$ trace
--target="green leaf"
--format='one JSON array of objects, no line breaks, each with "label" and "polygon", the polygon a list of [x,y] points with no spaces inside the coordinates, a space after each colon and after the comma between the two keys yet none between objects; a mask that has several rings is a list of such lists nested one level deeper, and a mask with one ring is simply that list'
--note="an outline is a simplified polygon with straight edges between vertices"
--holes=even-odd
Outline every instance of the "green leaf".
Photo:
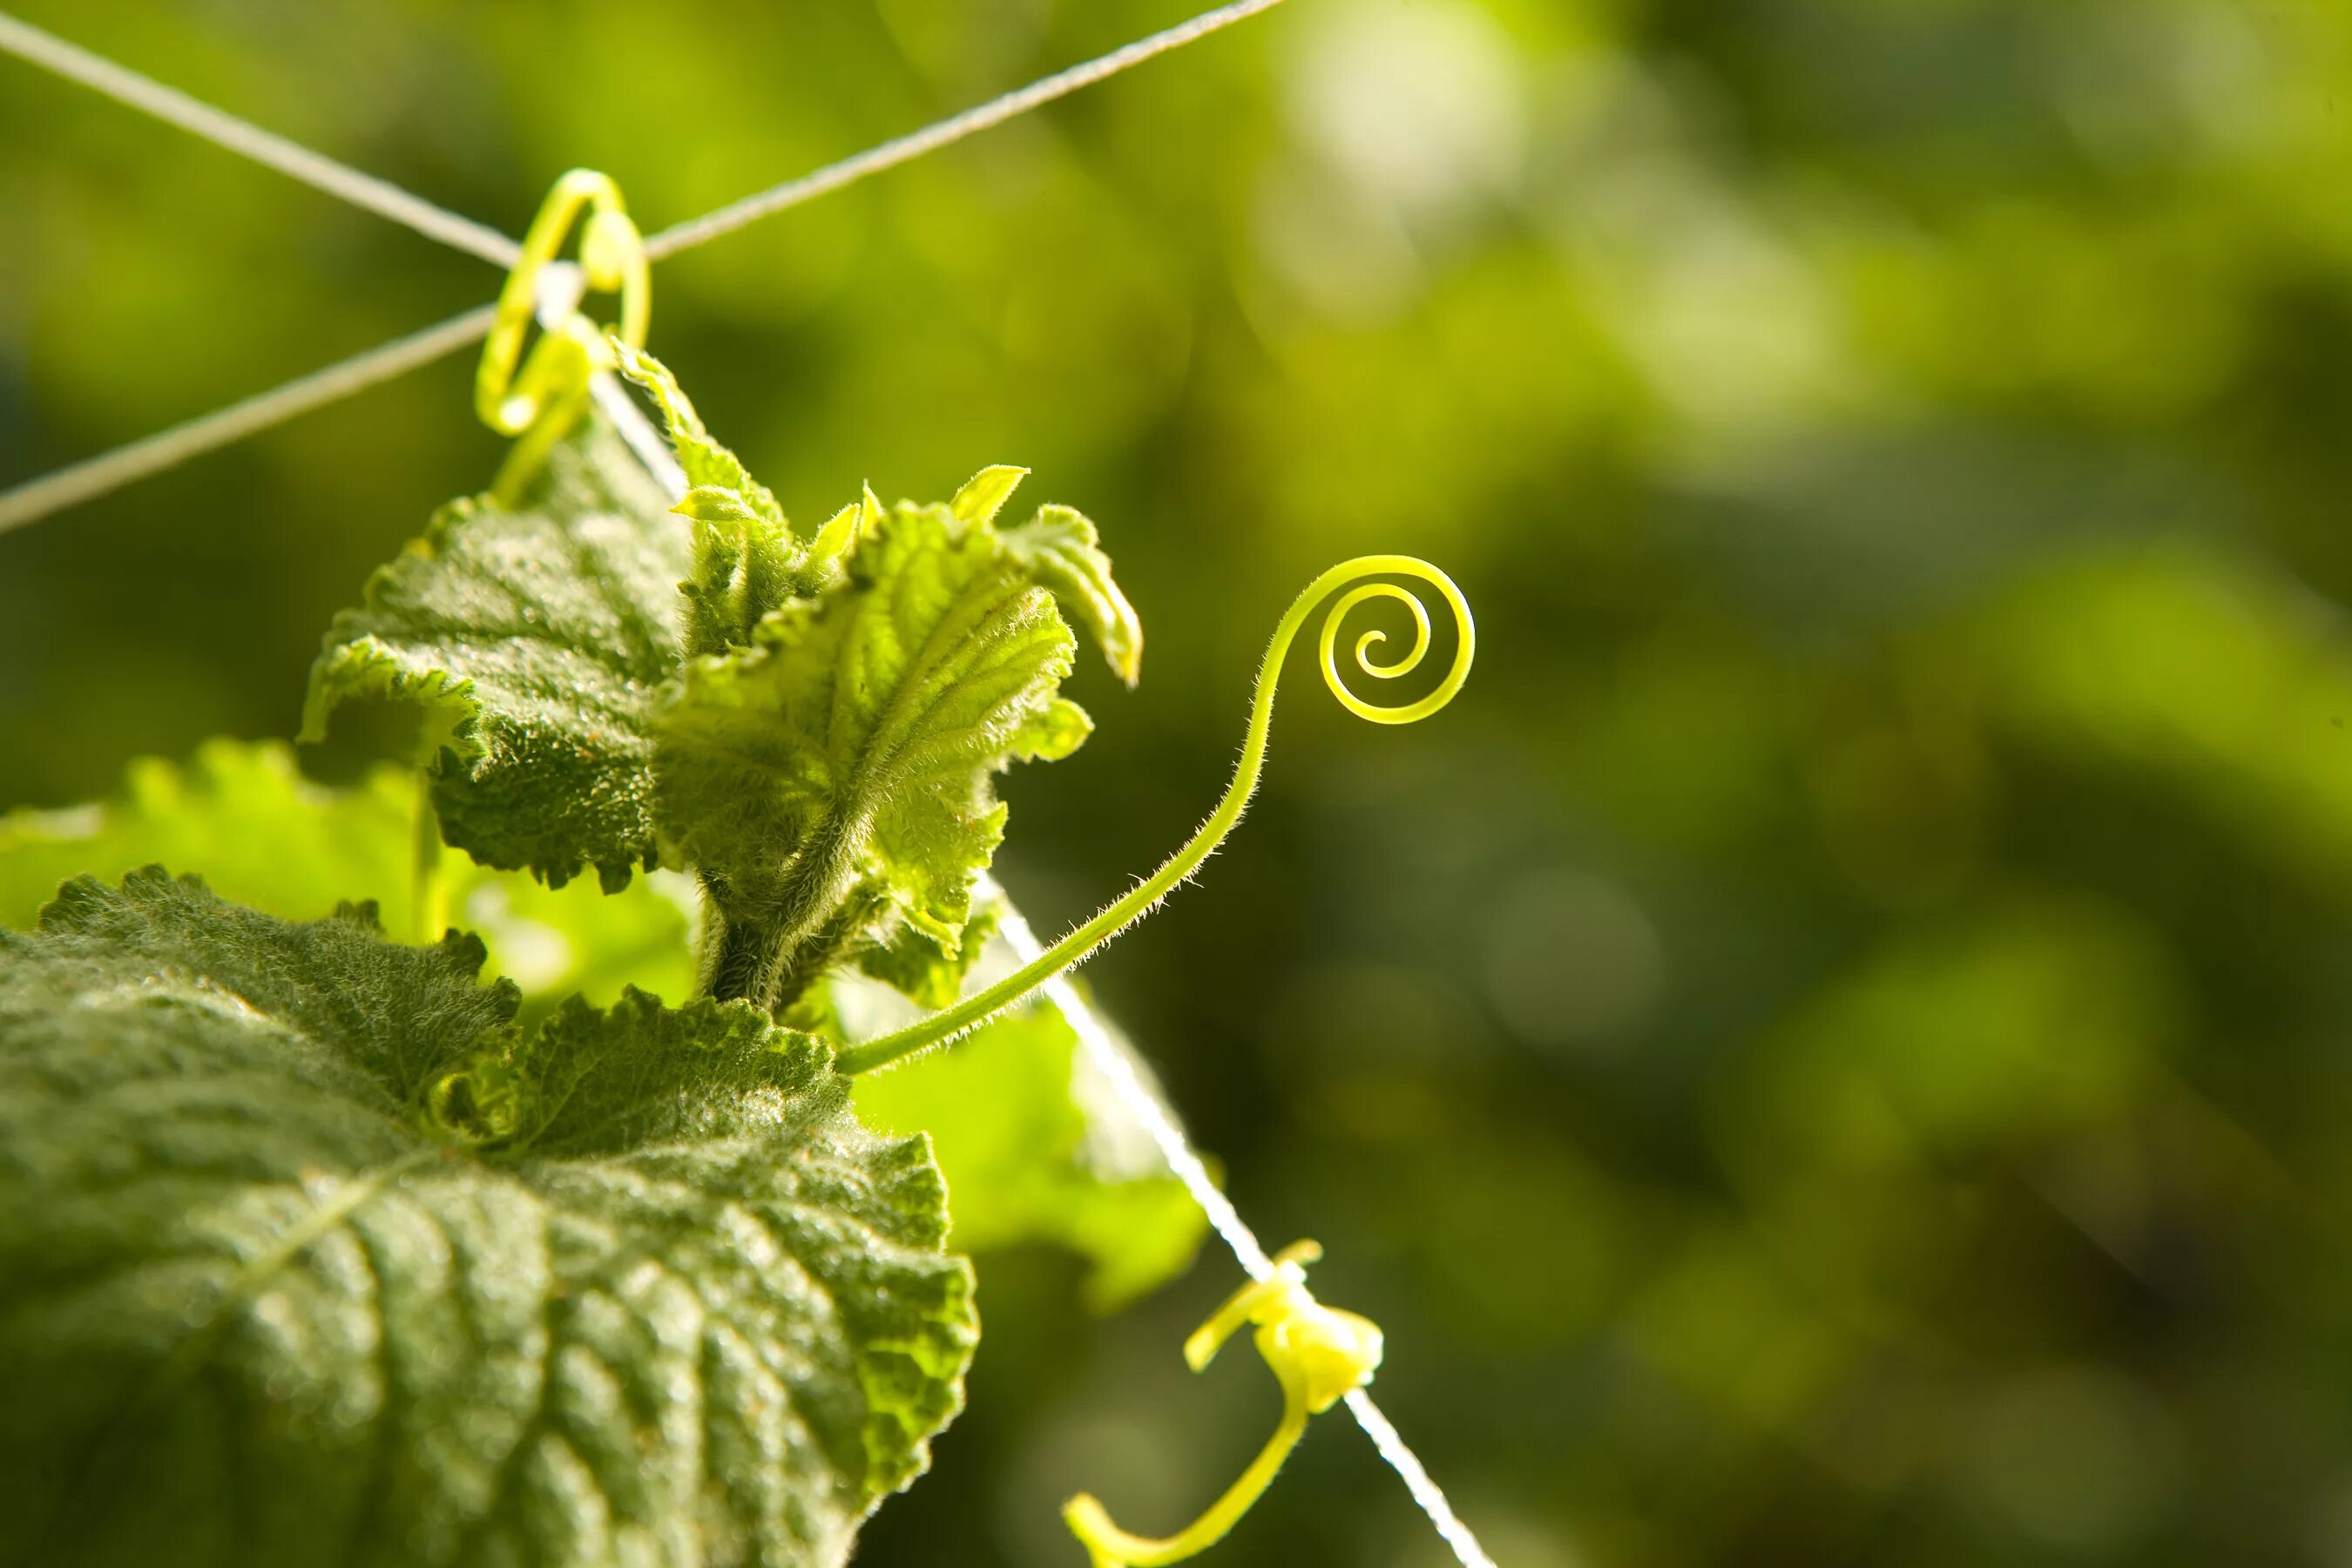
[{"label": "green leaf", "polygon": [[319,739],[334,707],[362,695],[407,700],[425,707],[434,725],[434,796],[446,840],[492,867],[530,869],[555,887],[593,865],[608,891],[625,886],[634,867],[658,864],[650,802],[651,715],[656,690],[677,661],[682,614],[675,585],[688,563],[685,529],[669,516],[667,501],[602,418],[591,416],[560,444],[513,510],[481,496],[443,508],[419,540],[369,581],[363,606],[337,616],[313,669],[303,734]]},{"label": "green leaf", "polygon": [[[1089,632],[1115,674],[1131,689],[1139,679],[1143,637],[1139,616],[1113,579],[1109,559],[1100,549],[1098,532],[1092,521],[1070,507],[1044,505],[1028,523],[998,531],[1003,546],[1033,580],[1055,595],[1064,614]],[[961,488],[948,508],[959,521],[991,525],[1029,469],[1000,464],[982,469]]]},{"label": "green leaf", "polygon": [[1089,633],[1115,674],[1131,689],[1139,680],[1144,639],[1139,616],[1112,577],[1109,559],[1099,547],[1098,532],[1092,521],[1070,508],[1050,504],[1041,508],[1031,521],[1003,531],[1003,543],[1034,580],[1053,593],[1064,612]]},{"label": "green leaf", "polygon": [[68,886],[34,936],[0,932],[0,1428],[10,1561],[122,1564],[839,1563],[862,1517],[925,1467],[927,1438],[953,1415],[976,1331],[968,1266],[942,1253],[945,1190],[922,1139],[877,1139],[857,1125],[826,1047],[729,1004],[667,1010],[634,993],[607,1012],[572,1004],[530,1037],[513,1028],[514,992],[475,984],[480,946],[456,935],[431,950],[386,943],[359,912],[297,925],[225,904],[202,887],[146,871],[113,891],[87,879]]},{"label": "green leaf", "polygon": [[266,911],[296,918],[323,917],[346,900],[376,900],[394,928],[408,929],[415,770],[383,766],[349,791],[330,790],[302,778],[289,746],[214,739],[202,744],[184,766],[152,758],[131,763],[118,798],[56,811],[22,810],[0,816],[0,925],[27,930],[64,881],[89,873],[112,880],[141,866],[161,862],[201,872],[224,897]]},{"label": "green leaf", "polygon": [[751,645],[753,630],[764,616],[790,598],[820,593],[840,577],[839,559],[854,541],[856,510],[837,514],[806,546],[799,542],[772,492],[753,479],[732,452],[714,440],[671,372],[651,355],[622,346],[622,372],[651,395],[664,415],[672,445],[691,489],[676,510],[693,521],[693,566],[679,588],[686,600],[685,652],[709,656]]},{"label": "green leaf", "polygon": [[[993,1020],[955,1046],[856,1079],[856,1102],[862,1121],[877,1128],[928,1131],[954,1200],[951,1245],[976,1253],[1041,1241],[1066,1247],[1091,1260],[1086,1300],[1096,1310],[1115,1310],[1186,1269],[1207,1230],[1204,1215],[1160,1157],[1148,1134],[1085,1054],[1068,1023],[1050,1005],[1038,1005]],[[844,996],[843,1012],[856,1015],[856,1004]]]},{"label": "green leaf", "polygon": [[930,931],[911,925],[904,926],[886,943],[877,945],[860,956],[860,968],[866,975],[882,981],[923,1007],[937,1009],[951,1005],[961,994],[965,978],[999,923],[1003,905],[992,900],[978,906],[955,940],[943,942]]},{"label": "green leaf", "polygon": [[951,499],[948,508],[957,520],[969,523],[992,524],[1006,500],[1031,470],[1012,465],[997,465],[983,468],[965,483]]},{"label": "green leaf", "polygon": [[949,508],[900,505],[856,552],[848,584],[818,599],[792,601],[760,624],[751,649],[689,661],[676,701],[661,718],[657,809],[668,853],[698,868],[723,924],[709,977],[712,990],[781,1008],[845,956],[910,926],[952,954],[971,917],[970,881],[992,858],[1006,817],[989,778],[1020,754],[1059,755],[1083,735],[1082,721],[1055,694],[1071,664],[1075,640],[1053,604],[985,521],[959,519]]},{"label": "green leaf", "polygon": [[1057,698],[1013,734],[1008,751],[1016,761],[1057,761],[1074,752],[1093,731],[1093,721],[1086,710],[1071,700]]},{"label": "green leaf", "polygon": [[652,397],[663,415],[670,440],[690,489],[705,489],[734,495],[746,512],[788,532],[786,519],[772,493],[751,476],[733,452],[712,438],[698,414],[671,372],[651,354],[615,342],[622,374]]},{"label": "green leaf", "polygon": [[[223,898],[289,919],[318,919],[350,899],[376,902],[390,930],[414,931],[413,826],[418,776],[416,769],[380,766],[351,789],[330,789],[302,778],[289,746],[220,739],[205,742],[184,767],[152,758],[131,763],[120,799],[58,811],[22,811],[0,816],[0,925],[26,930],[63,881],[85,874],[113,881],[138,867],[161,862],[201,874]],[[456,852],[444,852],[441,868],[450,911],[488,942],[490,972],[519,982],[530,1015],[573,991],[610,1003],[630,984],[665,997],[684,998],[693,984],[682,879],[661,872],[608,898],[585,882],[551,890],[524,874],[482,868]]]}]

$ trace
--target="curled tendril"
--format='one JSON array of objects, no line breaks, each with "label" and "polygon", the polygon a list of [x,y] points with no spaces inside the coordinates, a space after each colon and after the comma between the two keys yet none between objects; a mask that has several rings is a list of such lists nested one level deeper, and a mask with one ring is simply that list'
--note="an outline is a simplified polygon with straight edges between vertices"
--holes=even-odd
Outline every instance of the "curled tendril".
[{"label": "curled tendril", "polygon": [[[577,168],[559,178],[534,218],[503,288],[476,374],[476,412],[494,431],[519,437],[492,488],[501,504],[514,505],[555,444],[574,426],[590,404],[592,376],[615,367],[614,338],[630,349],[642,348],[647,329],[649,307],[648,263],[641,236],[627,214],[620,191],[609,175]],[[621,295],[621,318],[614,339],[577,310],[578,286],[563,298],[541,297],[555,255],[584,209],[577,284]],[[535,316],[545,330],[517,372],[523,340]]]},{"label": "curled tendril", "polygon": [[[1351,713],[1379,724],[1410,724],[1447,706],[1466,681],[1475,653],[1475,625],[1467,602],[1448,574],[1427,562],[1403,555],[1366,555],[1344,562],[1321,574],[1293,601],[1276,627],[1257,678],[1245,738],[1233,780],[1204,825],[1150,877],[1003,980],[908,1027],[846,1048],[837,1058],[840,1069],[852,1074],[883,1067],[972,1029],[1080,962],[1149,911],[1195,870],[1240,822],[1262,773],[1279,675],[1299,630],[1332,594],[1347,587],[1325,617],[1318,643],[1324,682]],[[1378,597],[1406,605],[1416,626],[1412,645],[1395,659],[1383,663],[1374,653],[1387,639],[1381,630],[1366,631],[1353,644],[1354,663],[1375,679],[1399,679],[1420,668],[1433,643],[1433,627],[1426,605],[1412,591],[1391,582],[1360,580],[1390,576],[1413,577],[1437,590],[1454,616],[1457,643],[1452,665],[1434,689],[1418,700],[1389,708],[1366,701],[1344,684],[1335,651],[1341,623],[1355,607]]]}]

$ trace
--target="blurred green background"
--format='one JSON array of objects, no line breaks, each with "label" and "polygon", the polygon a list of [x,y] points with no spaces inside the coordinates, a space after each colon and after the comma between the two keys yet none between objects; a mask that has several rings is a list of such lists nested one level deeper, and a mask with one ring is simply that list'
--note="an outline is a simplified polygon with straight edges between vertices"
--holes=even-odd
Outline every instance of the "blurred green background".
[{"label": "blurred green background", "polygon": [[[651,342],[796,517],[824,516],[856,489],[932,498],[996,460],[1098,520],[1151,638],[1139,693],[1080,667],[1097,735],[1068,763],[1016,772],[1004,877],[1042,930],[1058,930],[1172,847],[1222,786],[1262,638],[1295,587],[1342,554],[1404,550],[1446,565],[1478,608],[1482,662],[1454,709],[1405,731],[1356,724],[1301,679],[1282,710],[1265,794],[1202,882],[1088,969],[1270,1242],[1320,1237],[1319,1292],[1389,1330],[1380,1396],[1504,1565],[2352,1563],[2352,8],[2326,0],[1297,0],[1274,14],[1011,127],[661,267]],[[677,220],[1179,18],[1170,0],[900,0],[791,5],[233,0],[94,6],[23,0],[25,16],[513,233],[565,166],[610,170],[649,227]],[[486,482],[500,445],[471,420],[463,358],[0,541],[0,807],[107,795],[132,754],[186,755],[203,736],[290,734],[320,630],[437,501]],[[0,483],[33,476],[487,299],[492,271],[11,61],[0,61]],[[1086,1487],[1137,1529],[1171,1528],[1235,1474],[1276,1408],[1250,1357],[1189,1377],[1178,1342],[1238,1276],[1223,1253],[1120,1316],[1084,1311],[1077,1259],[1039,1248],[982,1260],[986,1340],[933,1475],[870,1527],[863,1563],[1076,1564],[1055,1506]],[[1329,1416],[1214,1562],[1427,1568],[1446,1559],[1360,1433]],[[349,779],[372,755],[359,731],[309,763]]]}]

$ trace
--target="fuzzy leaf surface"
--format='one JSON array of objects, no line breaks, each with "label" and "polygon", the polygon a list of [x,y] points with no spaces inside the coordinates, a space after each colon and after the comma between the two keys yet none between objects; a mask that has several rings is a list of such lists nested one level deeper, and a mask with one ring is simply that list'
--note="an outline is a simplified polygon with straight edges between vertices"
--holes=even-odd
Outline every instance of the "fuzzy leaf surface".
[{"label": "fuzzy leaf surface", "polygon": [[1112,576],[1110,558],[1100,549],[1097,531],[1091,521],[1069,507],[1050,504],[1041,507],[1032,521],[1003,531],[1003,544],[1034,580],[1055,595],[1065,614],[1090,634],[1114,673],[1130,688],[1139,680],[1144,639],[1139,616]]},{"label": "fuzzy leaf surface", "polygon": [[699,870],[729,931],[718,951],[712,989],[773,1005],[797,995],[814,977],[906,926],[952,953],[971,916],[970,883],[1000,842],[1005,816],[989,780],[1016,757],[1064,755],[1086,733],[1083,715],[1056,695],[1076,646],[1048,592],[1034,584],[985,520],[963,520],[947,508],[900,505],[859,545],[842,590],[787,604],[761,623],[751,649],[692,660],[660,728],[657,807],[667,846]]},{"label": "fuzzy leaf surface", "polygon": [[357,913],[297,925],[226,905],[201,886],[147,870],[113,889],[70,883],[31,936],[0,931],[0,1373],[1,1563],[54,1564],[839,1563],[874,1502],[924,1467],[927,1438],[954,1413],[975,1331],[967,1266],[943,1254],[944,1190],[923,1141],[877,1139],[856,1124],[827,1048],[740,1007],[703,1002],[674,1012],[634,993],[608,1011],[573,1004],[532,1037],[513,1028],[514,992],[476,984],[480,946],[456,935],[434,949],[394,946]]},{"label": "fuzzy leaf surface", "polygon": [[514,509],[478,496],[444,507],[421,537],[370,579],[362,605],[337,616],[312,671],[304,737],[319,739],[334,707],[358,696],[412,700],[427,710],[435,800],[446,839],[491,867],[528,869],[557,887],[592,865],[609,891],[626,884],[634,868],[657,864],[650,796],[651,717],[656,691],[678,662],[682,616],[677,584],[688,566],[687,531],[657,488],[601,416],[590,416],[557,447]]},{"label": "fuzzy leaf surface", "polygon": [[685,600],[685,650],[697,656],[748,646],[758,622],[790,597],[816,594],[840,578],[839,558],[852,540],[857,508],[837,517],[806,544],[798,539],[772,493],[751,476],[733,452],[715,440],[671,372],[649,353],[624,348],[622,372],[651,396],[663,415],[671,444],[689,489],[677,510],[693,523],[692,566],[678,588]]}]

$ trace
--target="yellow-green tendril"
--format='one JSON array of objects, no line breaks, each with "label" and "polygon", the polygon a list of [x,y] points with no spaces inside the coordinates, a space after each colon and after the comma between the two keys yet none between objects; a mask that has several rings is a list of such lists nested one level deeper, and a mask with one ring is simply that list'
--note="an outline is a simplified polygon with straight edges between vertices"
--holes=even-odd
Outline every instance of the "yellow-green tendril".
[{"label": "yellow-green tendril", "polygon": [[[1084,959],[1154,906],[1195,870],[1241,820],[1262,772],[1276,689],[1286,657],[1302,626],[1327,597],[1348,584],[1356,583],[1332,606],[1320,630],[1319,655],[1324,679],[1339,701],[1353,713],[1380,724],[1407,724],[1427,717],[1446,706],[1465,682],[1475,654],[1475,626],[1468,605],[1453,580],[1436,566],[1409,555],[1368,555],[1349,560],[1323,573],[1292,602],[1274,635],[1256,681],[1247,731],[1233,781],[1206,823],[1149,879],[1005,979],[909,1027],[847,1048],[837,1058],[841,1070],[854,1074],[879,1068],[967,1032]],[[1451,668],[1432,692],[1411,703],[1388,708],[1364,701],[1342,683],[1334,649],[1341,620],[1357,605],[1378,597],[1407,605],[1415,623],[1412,647],[1390,663],[1373,657],[1386,634],[1367,630],[1353,645],[1357,667],[1376,679],[1402,678],[1419,667],[1433,643],[1429,613],[1415,594],[1394,583],[1358,581],[1384,574],[1415,578],[1437,589],[1454,616],[1458,642]]]},{"label": "yellow-green tendril", "polygon": [[556,442],[574,425],[588,405],[592,375],[615,366],[615,353],[605,332],[576,310],[548,328],[517,371],[523,339],[537,310],[539,282],[584,207],[590,213],[582,232],[580,268],[585,288],[621,294],[618,339],[632,349],[643,347],[649,321],[649,269],[644,244],[614,182],[596,170],[574,169],[558,179],[534,219],[500,293],[477,374],[475,404],[478,416],[499,433],[520,437],[492,490],[509,505]]},{"label": "yellow-green tendril", "polygon": [[1378,1326],[1359,1315],[1321,1305],[1304,1286],[1304,1265],[1321,1258],[1320,1246],[1307,1239],[1278,1253],[1272,1274],[1241,1288],[1184,1345],[1185,1359],[1195,1373],[1203,1369],[1228,1338],[1245,1323],[1256,1324],[1255,1343],[1282,1386],[1286,1405],[1277,1429],[1241,1477],[1192,1524],[1170,1538],[1144,1538],[1118,1529],[1097,1499],[1083,1493],[1070,1499],[1063,1510],[1066,1521],[1088,1552],[1093,1568],[1159,1568],[1194,1555],[1221,1540],[1270,1484],[1303,1433],[1308,1418],[1370,1381],[1381,1360],[1384,1339]]}]

